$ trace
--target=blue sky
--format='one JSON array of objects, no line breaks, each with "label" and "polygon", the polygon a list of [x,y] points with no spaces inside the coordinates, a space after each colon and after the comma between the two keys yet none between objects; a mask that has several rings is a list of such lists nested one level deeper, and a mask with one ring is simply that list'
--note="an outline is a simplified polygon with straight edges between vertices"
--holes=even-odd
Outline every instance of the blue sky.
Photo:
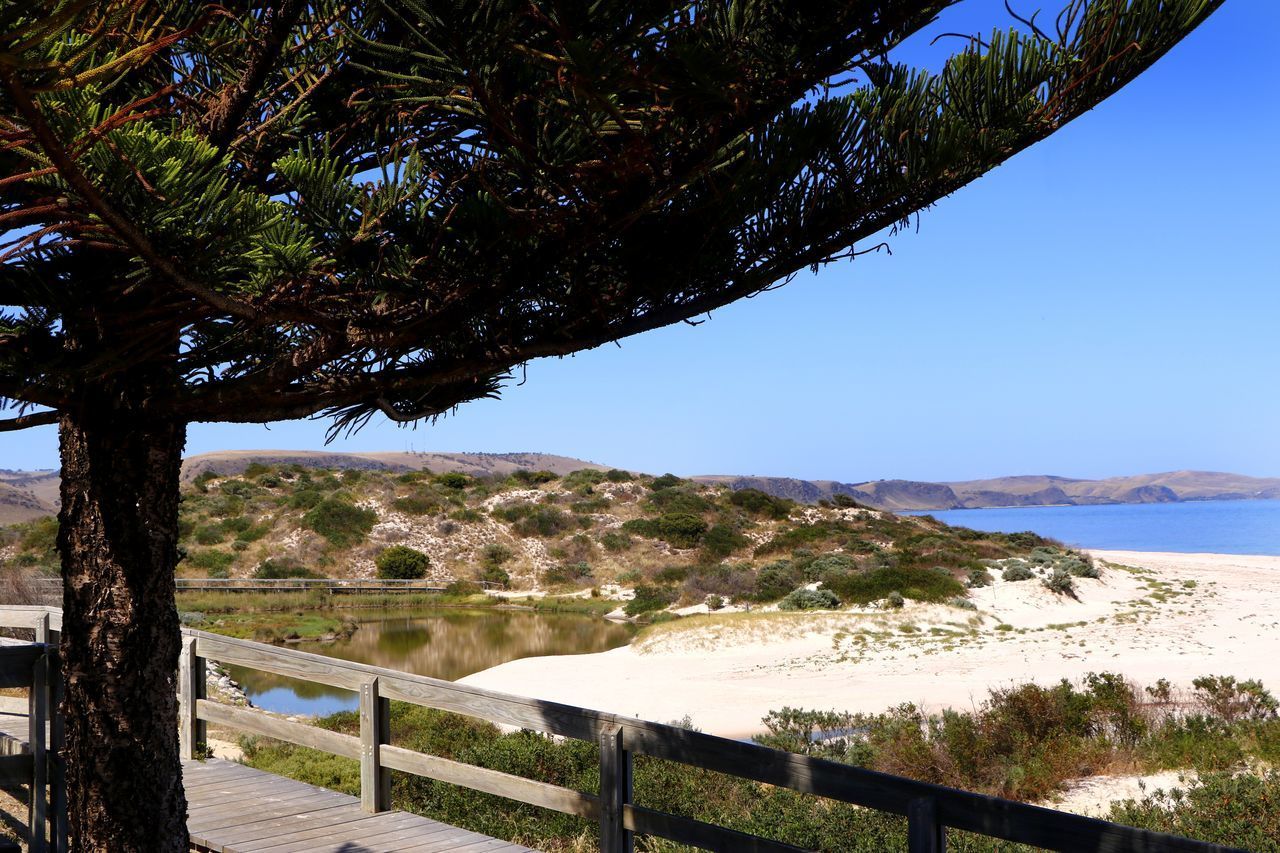
[{"label": "blue sky", "polygon": [[[666,328],[576,357],[532,363],[525,384],[508,389],[501,401],[474,402],[435,426],[406,430],[381,422],[331,446],[333,450],[543,450],[650,472],[768,474],[855,481],[881,478],[956,479],[1036,472],[1086,477],[1191,468],[1280,476],[1280,261],[1280,219],[1274,207],[1280,192],[1280,65],[1274,60],[1280,5],[1269,0],[1229,0],[1210,21],[1130,87],[1074,124],[922,215],[919,232],[891,237],[892,255],[874,254],[798,277],[790,286],[717,312],[705,325]],[[292,422],[270,425],[192,425],[188,453],[228,448],[320,448],[325,422]],[[0,436],[0,468],[56,467],[56,433],[47,428]],[[1008,21],[1001,0],[968,0],[942,20],[939,30],[981,31]],[[951,43],[897,57],[928,62]]]}]

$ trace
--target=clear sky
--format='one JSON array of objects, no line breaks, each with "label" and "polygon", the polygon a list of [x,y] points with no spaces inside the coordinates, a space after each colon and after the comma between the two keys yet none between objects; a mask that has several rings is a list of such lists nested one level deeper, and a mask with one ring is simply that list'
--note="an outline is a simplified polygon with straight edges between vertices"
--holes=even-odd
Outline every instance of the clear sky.
[{"label": "clear sky", "polygon": [[[762,474],[857,481],[876,478],[957,479],[1024,473],[1093,477],[1192,468],[1280,477],[1280,215],[1280,64],[1276,61],[1280,6],[1275,0],[1229,0],[1210,21],[1130,87],[1088,115],[921,216],[919,232],[891,237],[892,256],[877,253],[800,277],[783,289],[723,309],[698,328],[680,325],[567,359],[535,362],[502,400],[473,403],[436,425],[410,430],[376,422],[332,450],[545,451],[651,472]],[[293,422],[270,425],[192,425],[187,453],[234,448],[321,448],[325,422]],[[45,429],[0,435],[0,468],[56,467],[56,433]],[[1009,22],[1001,0],[966,0],[934,29],[974,32]],[[919,42],[896,58],[929,63],[958,44]],[[1056,8],[1066,0],[1018,0],[1015,9]]]}]

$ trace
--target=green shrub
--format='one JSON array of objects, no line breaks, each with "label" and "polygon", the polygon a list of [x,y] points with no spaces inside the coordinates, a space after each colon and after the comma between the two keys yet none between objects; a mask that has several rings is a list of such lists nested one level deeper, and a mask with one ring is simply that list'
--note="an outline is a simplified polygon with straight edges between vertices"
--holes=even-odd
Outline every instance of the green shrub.
[{"label": "green shrub", "polygon": [[717,524],[707,529],[702,538],[701,543],[704,557],[711,561],[717,561],[729,556],[734,552],[750,544],[750,540],[733,527],[725,524]]},{"label": "green shrub", "polygon": [[1072,575],[1060,568],[1054,568],[1051,574],[1042,581],[1044,587],[1057,594],[1075,597],[1075,592]]},{"label": "green shrub", "polygon": [[977,605],[971,600],[964,597],[958,596],[950,599],[946,602],[949,606],[956,608],[968,610],[977,610]]},{"label": "green shrub", "polygon": [[967,584],[970,588],[982,588],[991,585],[994,579],[989,570],[984,568],[980,569],[973,569],[968,573]]},{"label": "green shrub", "polygon": [[650,482],[649,487],[652,491],[656,491],[669,488],[680,485],[686,481],[672,474],[669,473],[656,477]]},{"label": "green shrub", "polygon": [[1258,851],[1275,851],[1280,834],[1280,809],[1275,808],[1280,799],[1280,771],[1272,769],[1261,775],[1225,773],[1209,774],[1169,791],[1156,791],[1138,801],[1129,800],[1113,806],[1108,819],[1124,824],[1237,848]]},{"label": "green shrub", "polygon": [[435,513],[441,509],[442,503],[436,496],[427,492],[417,492],[394,500],[392,504],[393,508],[408,515],[421,516]]},{"label": "green shrub", "polygon": [[241,475],[247,479],[254,479],[270,473],[272,469],[268,466],[262,463],[254,461],[248,464]]},{"label": "green shrub", "polygon": [[1205,676],[1192,680],[1196,698],[1211,714],[1228,722],[1272,718],[1277,715],[1278,703],[1274,696],[1257,680],[1238,681],[1232,676]]},{"label": "green shrub", "polygon": [[1026,563],[1021,562],[1005,563],[1002,572],[1003,580],[1007,582],[1013,582],[1030,580],[1036,578],[1035,574]]},{"label": "green shrub", "polygon": [[525,469],[518,469],[512,473],[511,478],[522,485],[531,486],[552,482],[559,479],[558,475],[546,470],[532,471]]},{"label": "green shrub", "polygon": [[[821,580],[830,575],[843,575],[855,570],[858,562],[852,557],[845,554],[830,553],[804,562],[801,569],[806,579],[811,582]],[[793,554],[793,562],[795,562],[795,554]]]},{"label": "green shrub", "polygon": [[315,507],[324,499],[321,492],[313,488],[304,488],[294,492],[290,497],[289,504],[292,508],[304,509],[309,509]]},{"label": "green shrub", "polygon": [[207,470],[202,472],[194,478],[193,485],[197,491],[204,495],[208,490],[208,483],[217,479],[218,475],[211,471]]},{"label": "green shrub", "polygon": [[795,502],[788,499],[775,497],[757,489],[751,488],[745,488],[733,491],[728,498],[730,504],[740,508],[749,513],[774,519],[781,520],[788,518],[790,513],[795,506]]},{"label": "green shrub", "polygon": [[646,585],[640,585],[635,588],[635,597],[626,603],[624,610],[629,616],[637,616],[654,611],[662,610],[676,601],[677,597],[675,590],[665,587]]},{"label": "green shrub", "polygon": [[691,513],[681,512],[675,512],[662,515],[656,520],[660,538],[677,548],[692,548],[697,547],[707,530],[707,524],[702,518]]},{"label": "green shrub", "polygon": [[619,469],[611,469],[605,473],[605,479],[611,482],[616,483],[629,482],[635,479],[630,472]]},{"label": "green shrub", "polygon": [[659,526],[656,520],[646,518],[630,519],[621,525],[621,530],[625,533],[632,534],[646,538],[650,538],[655,539],[660,538],[661,534]]},{"label": "green shrub", "polygon": [[464,507],[449,514],[450,519],[458,522],[467,523],[479,523],[484,521],[485,517],[481,511],[468,507]]},{"label": "green shrub", "polygon": [[569,515],[551,506],[534,506],[524,505],[528,512],[513,525],[514,531],[519,535],[529,537],[536,536],[545,538],[554,536],[570,529],[573,525],[573,520]]},{"label": "green shrub", "polygon": [[779,560],[761,567],[757,572],[752,596],[756,601],[765,602],[778,600],[800,585],[804,579],[802,575],[789,560]]},{"label": "green shrub", "polygon": [[483,567],[499,567],[514,558],[515,554],[513,550],[503,544],[494,542],[486,545],[480,551],[480,561]]},{"label": "green shrub", "polygon": [[424,578],[430,565],[429,556],[418,550],[404,545],[395,545],[384,549],[375,557],[378,578],[387,579],[401,579],[410,580]]},{"label": "green shrub", "polygon": [[905,600],[903,594],[895,590],[889,593],[884,599],[885,606],[891,609],[902,609],[905,605]]},{"label": "green shrub", "polygon": [[243,513],[245,506],[245,501],[243,497],[232,494],[224,494],[209,502],[209,512],[211,516],[218,517],[238,516]]},{"label": "green shrub", "polygon": [[605,550],[614,553],[620,553],[629,550],[634,544],[632,538],[624,532],[611,530],[603,534],[600,538],[600,543]]},{"label": "green shrub", "polygon": [[835,507],[839,508],[862,509],[871,509],[860,503],[849,495],[841,493],[836,493],[832,495],[831,501]]},{"label": "green shrub", "polygon": [[377,522],[377,514],[372,510],[361,508],[332,496],[322,501],[307,512],[302,519],[303,525],[319,534],[338,547],[346,547],[358,544],[364,540]]},{"label": "green shrub", "polygon": [[647,499],[647,505],[664,513],[676,513],[698,515],[708,512],[714,508],[712,502],[692,488],[680,487],[672,487],[651,492]]},{"label": "green shrub", "polygon": [[186,558],[186,562],[193,567],[212,571],[221,570],[225,571],[235,562],[236,554],[216,549],[206,549],[189,553]]},{"label": "green shrub", "polygon": [[445,488],[456,490],[460,490],[465,488],[472,482],[471,478],[466,475],[459,472],[448,472],[440,474],[435,477],[435,482]]},{"label": "green shrub", "polygon": [[478,575],[478,580],[488,583],[495,584],[504,588],[508,587],[511,579],[509,573],[498,565],[488,565],[482,567]]},{"label": "green shrub", "polygon": [[578,491],[590,493],[590,487],[597,485],[605,481],[606,477],[605,472],[594,469],[578,469],[564,476],[561,480],[561,487],[567,491]]},{"label": "green shrub", "polygon": [[206,524],[196,528],[193,533],[193,538],[197,544],[208,546],[218,544],[224,541],[227,537],[227,531],[219,524]]},{"label": "green shrub", "polygon": [[829,610],[838,608],[840,603],[837,597],[829,590],[821,588],[815,590],[801,587],[788,594],[780,601],[778,606],[782,610],[807,610],[824,609]]},{"label": "green shrub", "polygon": [[842,575],[829,575],[824,578],[824,585],[830,588],[841,600],[864,604],[887,597],[895,591],[904,597],[916,600],[938,602],[964,595],[965,587],[944,570],[891,566]]},{"label": "green shrub", "polygon": [[563,563],[546,570],[543,575],[543,581],[548,585],[556,586],[567,585],[580,585],[593,579],[592,567],[587,563],[581,562]]},{"label": "green shrub", "polygon": [[263,579],[318,578],[317,574],[304,567],[296,559],[285,557],[264,560],[254,571],[253,577],[257,579]]}]

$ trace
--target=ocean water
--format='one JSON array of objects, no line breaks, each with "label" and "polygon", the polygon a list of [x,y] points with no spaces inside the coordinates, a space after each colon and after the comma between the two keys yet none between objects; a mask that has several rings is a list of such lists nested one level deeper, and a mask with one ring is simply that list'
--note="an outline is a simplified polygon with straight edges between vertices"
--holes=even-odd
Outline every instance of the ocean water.
[{"label": "ocean water", "polygon": [[1032,531],[1077,547],[1122,550],[1271,555],[1280,555],[1280,500],[1236,500],[1151,504],[965,509],[912,514],[929,514],[949,524],[996,532]]}]

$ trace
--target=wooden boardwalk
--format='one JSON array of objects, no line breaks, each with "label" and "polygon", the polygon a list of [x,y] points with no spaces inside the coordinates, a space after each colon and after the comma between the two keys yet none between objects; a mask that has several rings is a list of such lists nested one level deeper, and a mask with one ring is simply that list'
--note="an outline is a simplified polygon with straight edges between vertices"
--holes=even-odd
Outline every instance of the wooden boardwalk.
[{"label": "wooden boardwalk", "polygon": [[227,761],[212,759],[183,762],[183,773],[188,802],[188,823],[193,849],[221,853],[284,853],[295,851],[311,853],[447,853],[533,853],[530,849],[414,815],[391,811],[373,814],[363,811],[359,799]]}]

